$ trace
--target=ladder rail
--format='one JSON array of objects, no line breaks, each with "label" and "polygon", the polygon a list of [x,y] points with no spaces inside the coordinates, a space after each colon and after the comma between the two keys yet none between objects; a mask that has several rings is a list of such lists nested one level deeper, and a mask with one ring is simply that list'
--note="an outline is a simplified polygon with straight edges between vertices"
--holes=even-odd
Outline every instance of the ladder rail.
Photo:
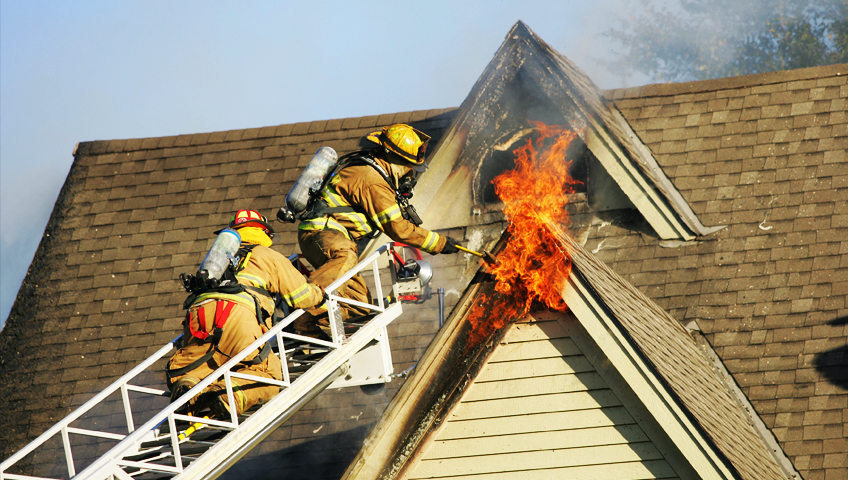
[{"label": "ladder rail", "polygon": [[[79,407],[56,424],[51,427],[27,445],[0,464],[0,478],[6,478],[5,471],[19,461],[52,438],[58,433],[62,433],[71,423],[77,420],[122,387],[172,350],[174,343],[180,339],[182,334],[164,346],[152,355],[108,386],[94,397]],[[67,452],[71,445],[62,443]],[[65,432],[62,437],[68,437]],[[23,476],[27,478],[41,478],[33,477]],[[16,478],[21,476],[15,475]]]},{"label": "ladder rail", "polygon": [[[243,422],[243,436],[254,441],[240,439],[233,435],[227,435],[188,466],[174,480],[212,479],[224,472],[216,466],[226,459],[232,464],[250,450],[241,446],[252,446],[269,434],[285,419],[284,414],[304,396],[310,392],[316,385],[323,384],[326,388],[335,378],[334,373],[344,374],[343,366],[345,362],[374,338],[381,334],[382,330],[402,312],[401,304],[397,303],[389,307],[386,312],[372,320],[349,338],[345,348],[333,351],[306,372],[293,384],[291,392],[282,392],[273,398],[265,405]],[[216,471],[215,477],[210,475]]]},{"label": "ladder rail", "polygon": [[[234,413],[229,422],[188,416],[175,413],[191,399],[220,378],[225,378],[231,411],[235,412],[231,383],[231,377],[245,378],[286,388],[269,401],[269,405],[278,398],[281,405],[285,403],[281,397],[293,397],[292,387],[296,382],[308,388],[310,383],[321,384],[331,372],[324,371],[338,369],[361,348],[379,335],[380,330],[400,314],[400,303],[387,307],[384,303],[378,264],[378,257],[390,250],[389,243],[373,252],[325,289],[328,295],[328,309],[330,313],[332,340],[329,342],[281,331],[305,313],[302,309],[296,310],[171,404],[157,413],[142,426],[135,428],[131,403],[128,392],[132,391],[155,395],[165,395],[167,391],[134,385],[128,383],[174,349],[182,334],[174,339],[34,440],[0,464],[0,480],[38,479],[39,477],[6,473],[8,469],[51,439],[57,434],[61,435],[69,477],[82,479],[102,479],[110,476],[122,478],[127,475],[118,465],[136,462],[122,461],[123,457],[136,453],[143,442],[150,439],[161,425],[167,422],[171,428],[171,446],[177,467],[146,464],[145,468],[179,474],[183,472],[179,440],[176,435],[175,420],[189,421],[232,430],[239,429],[239,420]],[[117,391],[120,391],[128,433],[125,435],[71,427],[71,423],[79,419]],[[276,338],[283,362],[283,381],[232,372],[230,370],[272,338]],[[285,356],[285,338],[321,346],[330,350],[328,355],[301,375],[293,383]],[[69,433],[118,440],[117,444],[77,475],[72,454]],[[337,291],[346,281],[371,265],[373,270],[377,305],[366,304],[339,297]],[[349,338],[345,337],[339,310],[340,302],[366,308],[388,319],[383,322],[369,322]],[[338,363],[338,365],[318,368],[323,362]],[[345,356],[333,355],[347,345]],[[120,470],[122,474],[107,473]],[[389,316],[384,314],[389,310],[393,310]]]}]

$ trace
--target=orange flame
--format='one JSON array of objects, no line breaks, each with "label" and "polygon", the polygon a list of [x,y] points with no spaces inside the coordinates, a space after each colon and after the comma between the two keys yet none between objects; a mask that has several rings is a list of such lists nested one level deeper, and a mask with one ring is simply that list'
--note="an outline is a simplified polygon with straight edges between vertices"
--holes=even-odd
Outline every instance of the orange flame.
[{"label": "orange flame", "polygon": [[496,278],[495,293],[488,298],[484,298],[475,305],[469,317],[472,327],[470,344],[475,345],[490,333],[525,315],[535,302],[541,302],[551,309],[561,311],[567,308],[562,297],[562,290],[571,268],[571,263],[565,252],[561,250],[546,225],[553,223],[566,228],[570,220],[565,208],[573,185],[580,183],[569,176],[568,171],[571,162],[566,158],[566,152],[577,133],[555,126],[534,122],[538,135],[516,150],[515,168],[496,177],[493,181],[496,193],[504,203],[504,212],[509,222],[509,241],[498,255],[497,265],[490,267],[490,273]]}]

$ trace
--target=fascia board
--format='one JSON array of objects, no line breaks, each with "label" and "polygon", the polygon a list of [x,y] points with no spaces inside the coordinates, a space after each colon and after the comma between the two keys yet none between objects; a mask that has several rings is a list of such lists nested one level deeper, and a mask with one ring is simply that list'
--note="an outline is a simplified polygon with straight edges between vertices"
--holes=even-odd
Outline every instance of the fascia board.
[{"label": "fascia board", "polygon": [[678,239],[686,241],[693,240],[695,236],[680,219],[648,181],[644,174],[638,169],[618,147],[601,126],[590,120],[590,126],[585,130],[584,139],[587,146],[610,175],[662,239]]},{"label": "fascia board", "polygon": [[666,433],[702,479],[735,479],[735,476],[668,390],[619,328],[577,273],[573,270],[569,276],[563,296],[567,304],[584,329],[605,355],[611,364],[627,382],[629,386],[658,424],[663,426]]}]

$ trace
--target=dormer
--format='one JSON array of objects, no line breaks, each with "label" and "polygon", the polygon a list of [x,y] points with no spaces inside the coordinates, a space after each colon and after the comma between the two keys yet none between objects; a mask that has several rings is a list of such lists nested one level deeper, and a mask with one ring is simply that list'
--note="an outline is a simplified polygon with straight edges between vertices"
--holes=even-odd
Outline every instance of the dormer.
[{"label": "dormer", "polygon": [[584,184],[573,193],[587,202],[592,213],[632,209],[640,214],[660,239],[688,241],[723,228],[704,226],[658,164],[650,150],[644,145],[615,107],[604,99],[599,90],[579,68],[540,39],[521,21],[514,26],[460,108],[452,125],[433,153],[428,171],[421,179],[415,201],[429,229],[445,229],[487,223],[487,213],[498,211],[498,201],[490,182],[495,176],[514,166],[513,150],[535,134],[534,122],[566,127],[581,133],[569,152],[571,167],[570,175]]}]

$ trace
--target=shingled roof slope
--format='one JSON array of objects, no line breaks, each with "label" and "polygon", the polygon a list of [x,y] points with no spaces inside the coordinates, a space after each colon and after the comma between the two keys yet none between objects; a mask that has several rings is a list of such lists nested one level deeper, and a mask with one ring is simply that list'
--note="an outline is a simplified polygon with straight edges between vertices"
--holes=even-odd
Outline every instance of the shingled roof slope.
[{"label": "shingled roof slope", "polygon": [[657,85],[606,92],[704,223],[729,226],[697,242],[663,242],[649,234],[622,229],[599,218],[591,231],[585,247],[683,323],[695,322],[804,479],[844,478],[848,460],[848,327],[848,142],[848,64],[700,82]]},{"label": "shingled roof slope", "polygon": [[753,480],[786,478],[765,444],[749,422],[740,406],[731,395],[712,366],[682,325],[638,290],[624,280],[555,226],[551,226],[564,249],[568,251],[575,272],[612,313],[618,326],[622,329],[672,391],[742,478]]},{"label": "shingled roof slope", "polygon": [[[179,334],[184,295],[177,279],[180,273],[193,271],[213,240],[212,232],[226,222],[237,208],[254,208],[272,217],[305,164],[321,145],[330,145],[341,154],[358,149],[363,136],[383,125],[398,122],[409,123],[433,135],[436,142],[453,117],[453,110],[438,109],[421,111],[158,138],[86,142],[77,146],[74,162],[28,274],[0,338],[0,385],[6,394],[0,396],[0,457],[5,459],[84,401]],[[395,381],[381,395],[367,396],[357,389],[329,391],[308,405],[239,466],[240,475],[266,471],[270,465],[281,467],[276,473],[299,478],[338,478],[361,440],[402,381]],[[405,317],[390,328],[396,368],[405,369],[419,357],[438,327],[435,299],[426,305],[408,307]],[[297,251],[296,225],[274,223],[278,236],[274,248],[287,255]],[[57,459],[35,458],[36,472],[49,471]],[[324,441],[321,457],[303,454],[304,450]],[[159,373],[145,380],[161,389],[163,377]],[[107,420],[122,425],[120,417]]]}]

